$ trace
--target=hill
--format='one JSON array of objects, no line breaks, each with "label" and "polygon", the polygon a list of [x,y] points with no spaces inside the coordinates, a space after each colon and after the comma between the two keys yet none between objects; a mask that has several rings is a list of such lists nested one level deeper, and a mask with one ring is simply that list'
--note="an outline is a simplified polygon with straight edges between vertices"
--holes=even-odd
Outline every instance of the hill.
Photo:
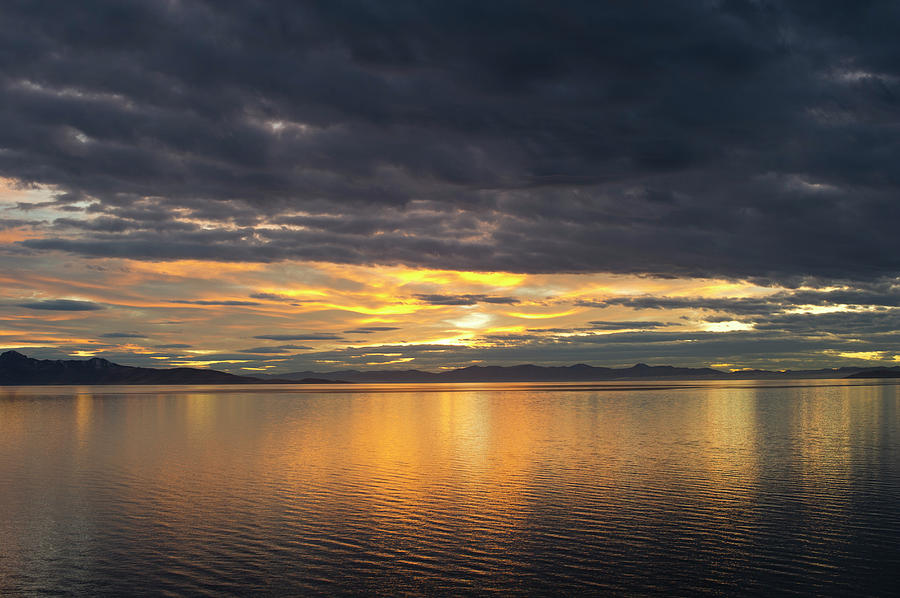
[{"label": "hill", "polygon": [[248,376],[238,376],[219,371],[190,368],[177,368],[165,369],[143,368],[121,365],[95,357],[87,360],[33,359],[15,351],[8,351],[0,355],[0,385],[14,386],[64,384],[250,384],[264,381]]},{"label": "hill", "polygon": [[235,375],[215,370],[186,368],[159,369],[135,367],[119,365],[101,358],[93,358],[86,360],[41,360],[30,358],[15,351],[8,351],[0,354],[0,385],[64,385],[75,384],[96,385],[113,384],[130,385],[137,384],[158,385],[185,384],[196,385],[219,384],[246,384],[267,382],[257,378]]}]

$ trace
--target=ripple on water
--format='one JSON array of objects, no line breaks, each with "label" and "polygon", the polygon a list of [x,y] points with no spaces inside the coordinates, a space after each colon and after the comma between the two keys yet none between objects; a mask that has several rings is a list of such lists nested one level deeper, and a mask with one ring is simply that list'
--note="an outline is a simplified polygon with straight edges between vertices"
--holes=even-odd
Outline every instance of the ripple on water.
[{"label": "ripple on water", "polygon": [[100,389],[70,397],[30,388],[0,400],[0,512],[0,595],[181,595],[488,594],[515,595],[556,593],[745,595],[782,594],[881,595],[891,591],[900,556],[900,460],[897,386],[840,385],[780,388],[769,385],[484,385],[473,388],[407,387],[235,390]]}]

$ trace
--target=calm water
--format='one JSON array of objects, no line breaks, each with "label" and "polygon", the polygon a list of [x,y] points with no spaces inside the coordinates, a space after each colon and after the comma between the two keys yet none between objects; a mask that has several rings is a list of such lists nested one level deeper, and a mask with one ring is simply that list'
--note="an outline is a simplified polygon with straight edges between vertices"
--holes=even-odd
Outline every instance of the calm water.
[{"label": "calm water", "polygon": [[299,387],[86,387],[0,388],[0,595],[105,595],[566,594],[885,595],[896,592],[900,570],[900,386],[827,381],[789,387],[763,383],[612,384]]}]

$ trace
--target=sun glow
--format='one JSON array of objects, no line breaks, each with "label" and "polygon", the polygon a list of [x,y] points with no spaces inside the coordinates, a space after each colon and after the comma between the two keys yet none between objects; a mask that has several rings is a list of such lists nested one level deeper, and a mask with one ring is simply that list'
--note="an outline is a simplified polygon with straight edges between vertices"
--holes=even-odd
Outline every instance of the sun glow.
[{"label": "sun glow", "polygon": [[868,311],[872,309],[870,306],[858,306],[841,304],[839,305],[801,305],[785,310],[784,313],[791,314],[822,314],[846,312],[853,312]]},{"label": "sun glow", "polygon": [[[885,351],[860,351],[858,352],[837,352],[836,354],[841,357],[851,359],[859,359],[873,361],[881,361],[887,359]],[[831,351],[826,351],[829,353],[835,353]],[[896,359],[895,355],[894,359]]]},{"label": "sun glow", "polygon": [[526,319],[550,319],[564,317],[578,313],[582,310],[576,308],[561,312],[549,313],[535,313],[513,312],[507,312],[505,315],[512,317]]},{"label": "sun glow", "polygon": [[711,332],[728,332],[753,330],[753,324],[732,320],[731,321],[717,322],[705,322],[701,325],[703,330]]},{"label": "sun glow", "polygon": [[[652,279],[635,276],[594,274],[525,274],[460,272],[388,266],[331,265],[315,262],[227,263],[199,260],[145,262],[115,258],[96,260],[73,258],[66,266],[79,275],[68,277],[35,261],[34,266],[0,275],[1,296],[8,306],[4,320],[5,344],[98,354],[130,354],[143,364],[172,362],[198,367],[239,370],[229,364],[289,371],[315,368],[316,358],[337,356],[339,363],[362,364],[358,355],[341,354],[367,348],[379,353],[392,353],[396,346],[442,345],[446,360],[438,350],[415,354],[416,366],[432,370],[448,363],[466,363],[472,354],[451,355],[455,350],[504,351],[507,356],[538,342],[544,352],[550,347],[572,347],[573,362],[609,359],[594,357],[607,336],[642,330],[650,337],[665,329],[666,335],[693,332],[723,333],[755,330],[753,314],[719,322],[703,322],[704,310],[691,308],[690,298],[737,298],[787,293],[785,289],[756,287],[750,284],[706,279]],[[103,310],[85,311],[30,310],[19,305],[28,302],[68,298],[102,304]],[[624,297],[676,297],[688,299],[668,310],[606,301]],[[786,304],[782,313],[814,314],[870,310],[859,306],[812,306]],[[853,345],[856,350],[839,357],[889,359],[865,345]],[[243,350],[263,346],[261,354],[243,359]],[[285,360],[274,367],[266,358],[280,354]],[[278,340],[293,335],[311,335],[310,340]],[[142,336],[127,340],[118,334],[134,332]],[[279,344],[305,347],[279,349]]]}]

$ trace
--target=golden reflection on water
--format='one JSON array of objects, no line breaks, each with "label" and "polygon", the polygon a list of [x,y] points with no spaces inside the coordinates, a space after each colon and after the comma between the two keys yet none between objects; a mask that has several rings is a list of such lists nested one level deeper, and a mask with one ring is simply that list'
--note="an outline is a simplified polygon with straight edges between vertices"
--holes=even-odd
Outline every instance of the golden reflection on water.
[{"label": "golden reflection on water", "polygon": [[75,390],[76,393],[73,405],[75,412],[75,425],[77,433],[77,447],[82,447],[90,432],[90,426],[92,425],[94,404],[93,397],[89,389],[80,387]]},{"label": "golden reflection on water", "polygon": [[[109,534],[130,534],[141,539],[129,549],[179,552],[232,541],[289,551],[343,554],[343,558],[421,558],[422,566],[445,546],[458,546],[457,553],[501,560],[534,540],[535,528],[582,544],[632,535],[650,546],[678,546],[687,553],[703,545],[766,543],[756,535],[772,521],[772,512],[794,514],[784,525],[805,521],[824,538],[845,534],[861,479],[880,466],[871,447],[893,442],[898,403],[897,386],[834,386],[784,389],[747,384],[671,390],[543,389],[538,385],[408,387],[244,390],[76,389],[41,398],[40,391],[5,391],[0,398],[0,483],[20,490],[0,496],[0,508],[10,515],[0,527],[0,550],[8,562],[26,568],[37,553],[52,561],[68,550],[57,539],[75,533],[81,543],[99,542]],[[825,551],[809,548],[808,561],[826,563]]]},{"label": "golden reflection on water", "polygon": [[[600,487],[610,502],[641,487],[704,502],[726,514],[755,502],[763,486],[760,475],[794,475],[810,497],[827,490],[833,507],[835,499],[846,494],[853,472],[852,435],[865,434],[877,419],[865,416],[879,394],[878,388],[803,389],[789,407],[781,408],[765,398],[766,388],[692,389],[689,395],[578,393],[552,397],[539,393],[472,391],[416,392],[333,394],[322,399],[305,396],[282,398],[303,405],[282,417],[254,416],[250,398],[195,391],[178,396],[158,395],[153,411],[140,401],[130,400],[117,411],[129,433],[112,432],[120,444],[120,467],[142,463],[142,471],[132,471],[135,493],[151,486],[185,485],[181,491],[168,494],[167,512],[178,513],[190,505],[176,503],[199,495],[214,496],[221,513],[229,513],[228,498],[242,492],[241,486],[222,492],[223,479],[247,480],[308,501],[312,492],[340,486],[346,490],[312,497],[320,503],[321,516],[367,505],[371,516],[389,525],[402,525],[430,503],[450,511],[475,508],[515,515],[535,504],[535,480],[581,488]],[[83,389],[75,395],[73,424],[77,446],[88,444],[96,400]],[[7,431],[15,432],[22,413],[3,417]],[[774,453],[768,439],[784,437],[791,441]],[[788,459],[792,470],[781,471]]]}]

